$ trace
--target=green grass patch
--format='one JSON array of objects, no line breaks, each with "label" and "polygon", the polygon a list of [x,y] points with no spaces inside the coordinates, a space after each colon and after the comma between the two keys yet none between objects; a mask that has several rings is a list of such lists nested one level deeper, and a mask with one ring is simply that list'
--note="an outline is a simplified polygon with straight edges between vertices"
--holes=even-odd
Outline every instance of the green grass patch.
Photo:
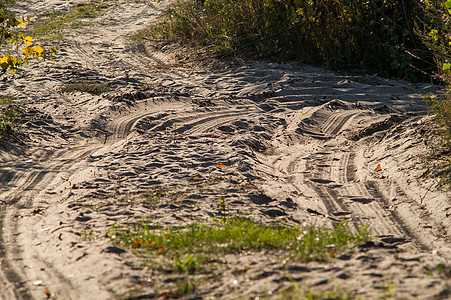
[{"label": "green grass patch", "polygon": [[111,6],[110,4],[103,2],[98,2],[94,1],[92,2],[80,3],[76,5],[67,12],[50,12],[44,15],[34,23],[30,33],[34,37],[42,40],[57,39],[64,39],[63,29],[70,28],[85,26],[92,23],[84,21],[80,20],[94,18],[101,16],[107,8]]},{"label": "green grass patch", "polygon": [[330,300],[344,300],[359,299],[361,298],[356,298],[351,295],[351,293],[340,287],[336,287],[334,290],[325,292],[316,292],[309,289],[301,289],[295,281],[292,286],[284,290],[280,291],[279,295],[279,299],[290,300],[321,300],[325,299]]},{"label": "green grass patch", "polygon": [[314,260],[324,260],[341,252],[353,245],[366,242],[369,238],[366,225],[356,233],[350,232],[346,220],[331,229],[325,228],[316,228],[312,226],[308,228],[295,228],[283,225],[266,225],[249,219],[237,217],[229,217],[221,221],[217,221],[210,224],[196,223],[180,228],[156,229],[147,222],[142,222],[130,230],[114,226],[107,233],[114,243],[130,248],[139,249],[146,249],[149,253],[166,254],[172,257],[178,253],[190,254],[203,254],[207,255],[214,254],[239,253],[243,251],[256,251],[264,249],[280,249],[288,252],[292,258],[305,261]]},{"label": "green grass patch", "polygon": [[0,136],[8,135],[12,133],[19,120],[19,116],[22,110],[18,105],[14,104],[15,100],[14,96],[6,95],[0,95]]},{"label": "green grass patch", "polygon": [[64,84],[62,88],[61,87],[61,91],[67,93],[79,91],[80,92],[88,93],[92,95],[100,95],[108,92],[111,91],[111,87],[108,84],[104,83],[79,82],[78,82],[76,83],[72,83]]},{"label": "green grass patch", "polygon": [[11,104],[14,102],[15,98],[13,96],[7,95],[0,95],[0,105]]},{"label": "green grass patch", "polygon": [[439,264],[435,266],[435,268],[430,269],[426,269],[426,274],[430,275],[434,275],[437,274],[447,279],[451,279],[451,267],[442,263]]}]

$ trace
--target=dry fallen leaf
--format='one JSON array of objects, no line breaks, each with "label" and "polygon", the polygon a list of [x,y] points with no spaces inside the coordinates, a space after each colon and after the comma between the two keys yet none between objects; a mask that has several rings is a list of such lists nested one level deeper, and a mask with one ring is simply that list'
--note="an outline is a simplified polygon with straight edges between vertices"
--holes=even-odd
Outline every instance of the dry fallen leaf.
[{"label": "dry fallen leaf", "polygon": [[143,241],[138,239],[139,240],[133,240],[132,244],[132,248],[138,248],[142,246],[143,245]]},{"label": "dry fallen leaf", "polygon": [[227,166],[221,163],[217,164],[218,169],[219,168],[223,168],[227,167]]},{"label": "dry fallen leaf", "polygon": [[381,171],[382,169],[380,164],[379,163],[374,171]]},{"label": "dry fallen leaf", "polygon": [[166,292],[164,293],[163,293],[159,295],[158,294],[158,298],[166,298],[171,297],[171,293],[170,292]]},{"label": "dry fallen leaf", "polygon": [[282,168],[279,172],[283,174],[287,174],[286,173]]},{"label": "dry fallen leaf", "polygon": [[335,257],[335,252],[334,248],[329,248],[328,251],[329,256],[333,258]]}]

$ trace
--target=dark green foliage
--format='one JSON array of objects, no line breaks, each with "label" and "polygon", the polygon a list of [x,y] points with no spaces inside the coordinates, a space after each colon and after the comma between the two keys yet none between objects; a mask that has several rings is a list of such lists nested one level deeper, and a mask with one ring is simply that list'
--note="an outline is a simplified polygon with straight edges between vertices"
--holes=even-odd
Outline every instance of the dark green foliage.
[{"label": "dark green foliage", "polygon": [[256,58],[288,60],[297,60],[302,62],[321,64],[333,69],[368,72],[386,76],[393,76],[411,79],[418,79],[419,73],[412,72],[410,64],[422,69],[424,61],[415,59],[411,54],[417,53],[423,43],[414,35],[414,23],[418,18],[422,19],[423,13],[416,0],[373,0],[367,1],[339,0],[292,0],[288,1],[268,0],[177,0],[167,11],[157,27],[150,29],[150,34],[155,38],[164,38],[189,40],[197,44],[214,45],[217,51],[226,53],[238,49]]},{"label": "dark green foliage", "polygon": [[448,148],[451,147],[451,95],[449,90],[448,92],[442,95],[434,97],[427,97],[427,103],[433,110],[435,114],[437,119],[437,123],[439,131],[444,135],[445,141],[448,145]]},{"label": "dark green foliage", "polygon": [[[421,36],[424,43],[431,49],[435,59],[436,67],[435,77],[437,77],[449,87],[451,84],[451,27],[450,23],[451,19],[451,1],[430,0],[423,8],[427,17],[427,21],[420,23],[417,27],[417,33]],[[451,95],[449,91],[440,97],[428,98],[428,104],[435,110],[440,128],[443,133],[448,144],[451,144]]]},{"label": "dark green foliage", "polygon": [[451,174],[450,170],[451,164],[451,92],[450,88],[451,84],[451,27],[450,23],[451,19],[451,1],[433,0],[425,1],[423,7],[424,12],[427,17],[425,21],[417,23],[417,34],[421,37],[424,44],[426,44],[433,54],[436,66],[434,76],[447,86],[447,90],[441,94],[428,96],[426,97],[427,103],[433,110],[436,117],[436,122],[438,130],[442,134],[444,141],[441,155],[446,162],[438,185],[445,185],[450,186],[451,182]]}]

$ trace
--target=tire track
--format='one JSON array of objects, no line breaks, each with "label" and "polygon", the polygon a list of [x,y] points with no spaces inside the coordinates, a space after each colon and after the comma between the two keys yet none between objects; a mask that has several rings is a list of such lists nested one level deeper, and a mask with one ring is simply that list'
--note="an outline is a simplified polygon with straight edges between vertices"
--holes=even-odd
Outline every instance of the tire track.
[{"label": "tire track", "polygon": [[[389,206],[389,203],[378,190],[374,181],[359,182],[348,185],[349,179],[356,180],[352,171],[354,166],[353,160],[349,157],[355,157],[355,154],[344,154],[337,158],[332,154],[322,153],[327,156],[326,161],[331,162],[330,168],[318,168],[318,164],[308,163],[313,161],[322,162],[319,158],[314,156],[306,163],[306,168],[317,171],[317,177],[321,179],[332,180],[335,178],[341,179],[337,183],[345,188],[337,189],[326,184],[318,184],[314,185],[314,189],[327,208],[329,214],[334,214],[339,209],[345,212],[352,211],[352,223],[357,228],[363,225],[362,219],[376,219],[375,223],[379,225],[371,227],[376,228],[377,234],[384,235],[390,235],[400,237],[408,237],[416,246],[422,250],[429,250],[411,231],[396,212],[388,213],[385,208]],[[354,117],[357,113],[350,113],[343,115],[339,114],[328,119],[324,124],[319,126],[327,133],[335,137],[350,119]],[[353,201],[352,209],[344,202],[349,200]],[[345,161],[335,166],[334,161],[335,157],[338,162]],[[339,172],[338,176],[331,174]],[[340,151],[340,149],[334,149],[334,151]]]},{"label": "tire track", "polygon": [[[355,167],[354,160],[356,156],[352,148],[346,147],[344,149],[334,148],[323,151],[316,151],[312,153],[290,153],[288,157],[281,155],[270,163],[274,171],[285,169],[292,177],[285,181],[297,190],[302,191],[309,189],[316,194],[315,198],[320,199],[327,211],[326,215],[341,217],[348,216],[353,227],[357,229],[368,222],[377,225],[373,226],[377,234],[396,237],[406,237],[420,249],[424,250],[428,249],[412,232],[396,212],[390,213],[385,208],[390,204],[378,190],[377,185],[371,181],[360,184],[355,177]],[[323,148],[328,140],[336,138],[353,118],[361,112],[329,110],[326,103],[320,107],[311,115],[298,121],[301,126],[297,126],[304,135],[311,136],[313,144]],[[318,135],[324,136],[324,139],[318,139]],[[296,150],[296,145],[291,148]]]},{"label": "tire track", "polygon": [[192,135],[203,133],[207,132],[207,131],[229,123],[234,120],[238,117],[244,116],[250,114],[247,112],[240,112],[236,113],[230,113],[218,114],[214,116],[210,117],[205,117],[198,120],[192,123],[187,124],[188,128],[186,130],[182,130],[182,128],[177,129],[181,133]]},{"label": "tire track", "polygon": [[[414,243],[417,247],[424,251],[429,251],[430,247],[426,246],[417,236],[416,237],[395,209],[390,215],[389,215],[395,225],[399,231],[403,233],[402,237],[403,236],[410,238],[410,241]],[[378,200],[379,205],[382,204],[386,207],[390,205],[388,201],[379,190],[376,182],[372,181],[366,181],[364,184],[366,189]]]},{"label": "tire track", "polygon": [[[8,204],[7,208],[2,208],[0,214],[0,252],[2,259],[0,273],[0,278],[8,287],[13,293],[14,297],[10,295],[4,299],[33,299],[30,291],[24,279],[26,277],[22,268],[11,261],[22,262],[21,251],[18,251],[16,238],[20,233],[18,223],[18,219],[14,216],[21,215],[21,210],[26,209],[30,209],[33,205],[34,197],[46,187],[53,179],[59,175],[61,170],[67,171],[82,158],[88,155],[98,149],[98,147],[91,147],[87,149],[83,147],[75,150],[73,149],[62,150],[57,152],[50,156],[49,161],[56,161],[47,167],[42,166],[38,166],[33,170],[29,172],[24,171],[16,172],[13,180],[8,181],[8,187],[13,187],[0,194],[0,199],[3,199]],[[52,274],[54,274],[60,282],[65,277],[56,270],[52,270]],[[9,228],[7,235],[5,235],[4,228]],[[67,287],[68,282],[62,284]]]}]

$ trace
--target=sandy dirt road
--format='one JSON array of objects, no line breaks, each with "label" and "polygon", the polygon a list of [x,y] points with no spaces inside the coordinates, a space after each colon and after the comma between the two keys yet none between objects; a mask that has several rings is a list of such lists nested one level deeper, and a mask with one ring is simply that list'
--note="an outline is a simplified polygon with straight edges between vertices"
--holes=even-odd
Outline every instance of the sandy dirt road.
[{"label": "sandy dirt road", "polygon": [[[425,159],[436,142],[422,97],[432,87],[370,76],[340,76],[314,67],[239,61],[198,61],[180,46],[130,41],[128,36],[154,22],[167,3],[139,3],[131,1],[103,1],[107,8],[101,16],[64,30],[64,40],[58,41],[59,54],[56,61],[28,66],[0,85],[1,91],[25,102],[24,122],[21,128],[22,144],[3,143],[0,153],[0,293],[3,299],[92,299],[155,298],[169,290],[177,278],[140,263],[141,259],[130,251],[113,247],[109,239],[101,238],[111,225],[131,223],[149,216],[158,224],[168,226],[210,218],[216,214],[218,196],[226,200],[230,213],[241,212],[263,222],[286,220],[299,224],[335,224],[345,217],[355,230],[368,223],[375,242],[326,263],[315,262],[303,263],[287,261],[271,253],[257,253],[227,258],[230,267],[218,270],[221,279],[205,282],[196,288],[194,298],[230,298],[259,296],[277,297],[279,290],[291,284],[290,279],[305,287],[326,291],[340,286],[363,298],[378,299],[393,287],[393,295],[400,298],[443,299],[451,297],[449,276],[436,270],[441,263],[449,270],[451,213],[450,195],[437,188],[430,161]],[[150,209],[142,203],[114,200],[104,196],[134,194],[160,186],[181,190],[193,184],[210,185],[209,192],[190,189],[182,200]],[[41,17],[53,10],[65,12],[81,1],[31,1],[16,1],[15,11]],[[63,85],[82,81],[108,84],[113,89],[99,96],[80,92],[62,93]],[[88,231],[98,238],[87,238]],[[237,275],[244,265],[250,267]]]}]

